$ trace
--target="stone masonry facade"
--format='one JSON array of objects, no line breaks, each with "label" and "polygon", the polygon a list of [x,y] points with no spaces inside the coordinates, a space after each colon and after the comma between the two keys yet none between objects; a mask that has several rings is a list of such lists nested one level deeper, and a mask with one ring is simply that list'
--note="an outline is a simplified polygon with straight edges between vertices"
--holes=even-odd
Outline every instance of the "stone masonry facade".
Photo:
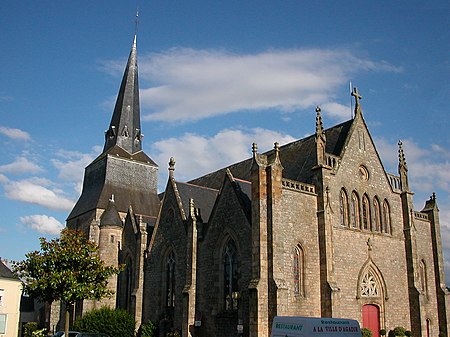
[{"label": "stone masonry facade", "polygon": [[[371,329],[374,337],[380,337],[379,330],[403,326],[416,337],[448,335],[450,297],[445,285],[438,205],[434,193],[420,211],[414,209],[413,195],[408,182],[408,169],[403,148],[399,142],[399,167],[396,175],[385,171],[363,116],[359,94],[354,89],[355,109],[352,120],[324,129],[320,107],[316,108],[316,127],[313,135],[282,146],[275,143],[272,150],[260,154],[255,143],[248,159],[187,182],[176,180],[175,160],[170,158],[167,187],[159,196],[156,191],[158,167],[141,149],[141,142],[137,73],[136,38],[129,58],[111,123],[107,133],[103,153],[86,168],[82,195],[67,220],[67,227],[79,229],[99,245],[100,256],[110,265],[125,265],[124,271],[109,282],[117,295],[100,302],[78,303],[75,316],[103,305],[129,310],[136,317],[137,327],[150,321],[157,325],[161,337],[177,329],[183,337],[227,337],[232,336],[269,337],[274,316],[339,317],[357,319],[361,326]],[[139,125],[134,136],[128,132],[128,125]]]}]

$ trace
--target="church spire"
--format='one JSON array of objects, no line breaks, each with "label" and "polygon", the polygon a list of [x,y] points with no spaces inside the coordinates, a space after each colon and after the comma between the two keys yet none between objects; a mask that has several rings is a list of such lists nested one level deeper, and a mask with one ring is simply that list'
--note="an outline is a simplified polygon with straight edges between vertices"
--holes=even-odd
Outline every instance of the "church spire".
[{"label": "church spire", "polygon": [[105,133],[105,144],[103,152],[105,152],[116,145],[130,153],[133,154],[142,150],[141,142],[143,137],[141,133],[140,118],[139,94],[136,37],[136,33],[134,39],[119,91],[109,128]]}]

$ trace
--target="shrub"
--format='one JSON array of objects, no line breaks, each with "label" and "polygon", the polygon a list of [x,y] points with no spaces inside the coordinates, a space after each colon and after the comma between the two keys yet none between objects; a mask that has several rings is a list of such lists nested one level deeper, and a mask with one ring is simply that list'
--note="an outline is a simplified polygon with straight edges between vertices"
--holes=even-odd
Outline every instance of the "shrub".
[{"label": "shrub", "polygon": [[405,336],[406,329],[402,327],[396,327],[395,326],[394,331],[395,336]]},{"label": "shrub", "polygon": [[166,337],[181,337],[180,331],[178,330],[174,330],[166,334]]},{"label": "shrub", "polygon": [[27,322],[24,326],[24,336],[27,337],[31,337],[33,336],[33,332],[37,330],[38,328],[38,326],[37,322]]},{"label": "shrub", "polygon": [[386,330],[385,329],[381,329],[379,332],[379,333],[381,336],[385,336],[386,334]]},{"label": "shrub", "polygon": [[390,330],[388,334],[388,337],[395,337],[395,335],[394,330]]},{"label": "shrub", "polygon": [[362,337],[372,337],[372,335],[373,335],[371,330],[367,328],[363,328],[361,329]]},{"label": "shrub", "polygon": [[33,337],[43,337],[47,336],[46,331],[48,330],[45,328],[42,329],[33,331],[32,334]]},{"label": "shrub", "polygon": [[408,330],[405,331],[405,336],[410,337],[412,336],[412,332]]},{"label": "shrub", "polygon": [[141,325],[141,337],[157,337],[158,335],[158,331],[157,327],[153,322],[149,321],[146,323]]},{"label": "shrub", "polygon": [[122,309],[115,310],[105,307],[102,308],[97,310],[93,310],[87,313],[82,317],[76,320],[73,327],[76,330],[86,332],[92,332],[105,333],[112,337],[135,337],[135,322],[133,316],[125,310],[120,310]]}]

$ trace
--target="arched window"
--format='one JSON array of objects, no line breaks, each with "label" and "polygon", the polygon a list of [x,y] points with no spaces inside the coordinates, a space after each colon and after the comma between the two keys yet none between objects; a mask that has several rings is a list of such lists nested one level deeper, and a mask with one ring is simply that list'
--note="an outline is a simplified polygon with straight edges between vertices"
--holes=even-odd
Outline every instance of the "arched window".
[{"label": "arched window", "polygon": [[420,288],[423,294],[428,295],[427,275],[426,270],[426,265],[424,260],[421,260],[419,266],[419,276]]},{"label": "arched window", "polygon": [[388,234],[391,234],[391,229],[390,212],[390,208],[388,203],[386,199],[385,199],[383,203],[383,231]]},{"label": "arched window", "polygon": [[359,201],[359,197],[355,190],[354,192],[353,190],[351,201],[350,208],[351,227],[355,228],[359,228],[360,226],[360,218]]},{"label": "arched window", "polygon": [[340,222],[342,226],[348,227],[349,223],[349,218],[348,199],[347,194],[344,188],[342,188],[340,194]]},{"label": "arched window", "polygon": [[223,270],[224,292],[223,297],[224,295],[225,310],[234,310],[238,309],[238,302],[240,295],[238,288],[238,263],[237,252],[235,244],[230,238],[224,248],[223,255]]},{"label": "arched window", "polygon": [[299,245],[297,245],[294,250],[293,262],[294,290],[294,294],[297,296],[305,296],[304,286],[305,264],[305,260],[303,248]]},{"label": "arched window", "polygon": [[173,251],[171,251],[168,255],[167,257],[165,267],[166,265],[166,307],[170,308],[174,308],[175,306],[175,269],[176,263],[175,256]]},{"label": "arched window", "polygon": [[365,230],[369,230],[371,229],[370,212],[370,206],[369,199],[366,194],[365,196],[364,194],[362,201],[362,211],[363,229]]},{"label": "arched window", "polygon": [[373,200],[374,216],[374,224],[373,222],[374,227],[373,230],[378,232],[379,230],[381,233],[381,215],[380,204],[377,197],[376,196]]}]

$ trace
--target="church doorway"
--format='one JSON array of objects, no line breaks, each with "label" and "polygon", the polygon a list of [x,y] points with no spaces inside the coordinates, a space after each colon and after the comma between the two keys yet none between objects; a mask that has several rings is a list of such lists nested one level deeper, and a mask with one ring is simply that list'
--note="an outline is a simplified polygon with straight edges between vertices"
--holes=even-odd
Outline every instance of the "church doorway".
[{"label": "church doorway", "polygon": [[379,333],[380,329],[380,311],[378,306],[371,304],[367,304],[362,307],[362,309],[363,327],[371,330],[373,334],[372,336],[375,337],[380,337]]}]

